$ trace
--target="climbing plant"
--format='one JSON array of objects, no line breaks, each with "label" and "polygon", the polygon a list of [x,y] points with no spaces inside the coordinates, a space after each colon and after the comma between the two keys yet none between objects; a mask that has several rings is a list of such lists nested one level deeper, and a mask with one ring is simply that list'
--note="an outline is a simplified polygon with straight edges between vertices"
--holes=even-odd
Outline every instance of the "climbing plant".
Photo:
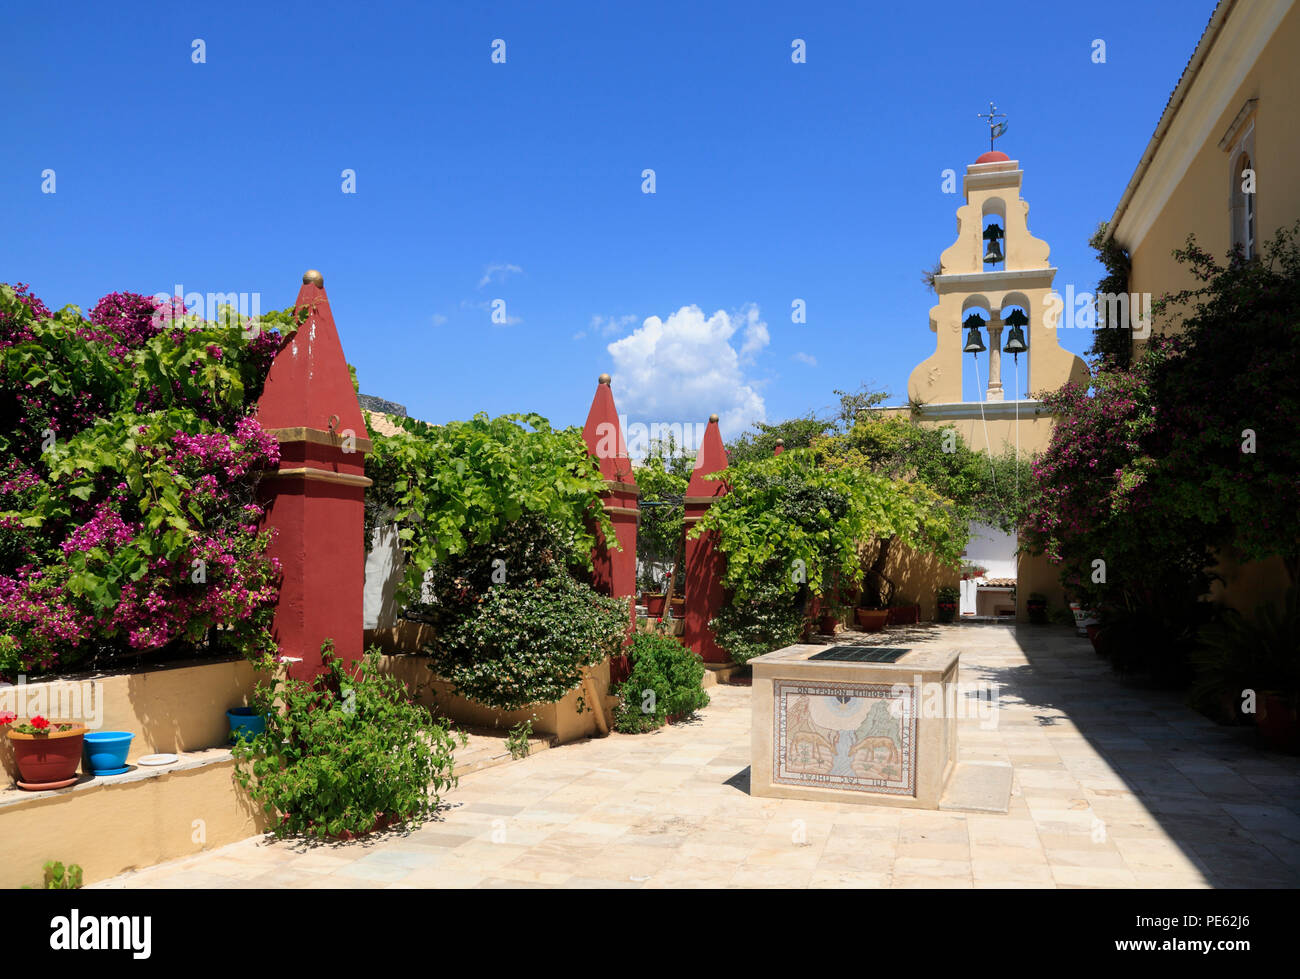
[{"label": "climbing plant", "polygon": [[435,425],[408,418],[396,419],[402,430],[391,436],[375,434],[373,454],[367,459],[367,473],[374,482],[367,492],[367,541],[380,523],[396,526],[404,563],[400,598],[418,602],[425,574],[439,561],[464,553],[471,546],[489,544],[514,522],[526,516],[541,518],[554,528],[552,542],[563,549],[562,563],[591,566],[592,523],[613,540],[612,525],[599,502],[604,483],[595,457],[589,454],[578,428],[554,429],[538,414],[511,414],[493,418],[481,413],[468,420]]}]

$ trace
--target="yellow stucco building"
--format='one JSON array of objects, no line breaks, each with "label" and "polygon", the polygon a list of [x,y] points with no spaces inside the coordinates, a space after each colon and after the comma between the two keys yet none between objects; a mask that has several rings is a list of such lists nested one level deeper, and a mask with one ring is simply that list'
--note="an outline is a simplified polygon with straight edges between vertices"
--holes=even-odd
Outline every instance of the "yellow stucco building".
[{"label": "yellow stucco building", "polygon": [[[1157,298],[1195,285],[1187,267],[1176,262],[1172,254],[1192,232],[1200,245],[1221,259],[1236,244],[1250,257],[1278,230],[1300,220],[1300,4],[1293,0],[1223,0],[1216,7],[1109,222],[1110,234],[1130,255],[1129,293]],[[1215,586],[1216,597],[1244,611],[1252,611],[1261,600],[1280,600],[1288,580],[1280,559],[1242,564],[1230,551],[1222,554],[1218,571],[1225,580]],[[1153,332],[1178,330],[1178,320],[1155,320]],[[1135,348],[1145,342],[1134,335]]]},{"label": "yellow stucco building", "polygon": [[[1109,222],[1110,235],[1131,257],[1129,292],[1157,298],[1195,285],[1187,268],[1171,257],[1192,232],[1200,245],[1221,258],[1236,243],[1251,257],[1279,229],[1300,219],[1300,6],[1293,0],[1223,0],[1216,7]],[[1155,321],[1154,330],[1176,328],[1177,324]]]}]

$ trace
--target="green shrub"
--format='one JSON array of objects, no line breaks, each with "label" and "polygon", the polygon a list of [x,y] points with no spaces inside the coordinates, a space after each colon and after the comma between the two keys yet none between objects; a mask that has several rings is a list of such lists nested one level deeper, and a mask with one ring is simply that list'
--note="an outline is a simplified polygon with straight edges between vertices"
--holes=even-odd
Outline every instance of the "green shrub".
[{"label": "green shrub", "polygon": [[737,664],[744,664],[754,657],[798,642],[803,629],[806,592],[792,596],[770,580],[781,573],[774,569],[769,578],[756,586],[752,595],[744,600],[731,599],[709,623],[718,643]]},{"label": "green shrub", "polygon": [[273,821],[276,836],[299,834],[318,837],[367,833],[383,820],[422,822],[439,804],[438,792],[453,785],[453,741],[446,729],[433,721],[426,708],[411,702],[401,681],[380,671],[377,651],[368,652],[355,676],[348,674],[328,639],[321,649],[327,671],[312,682],[280,679],[259,686],[253,703],[266,718],[266,731],[253,739],[235,744],[236,778]]},{"label": "green shrub", "polygon": [[623,699],[614,716],[615,729],[624,733],[641,733],[662,726],[668,718],[691,714],[709,703],[709,696],[701,687],[704,671],[703,663],[697,655],[673,638],[654,634],[636,633],[630,652],[632,670],[627,680],[616,689]]},{"label": "green shrub", "polygon": [[607,598],[560,570],[547,578],[517,584],[500,584],[472,594],[472,606],[459,618],[444,622],[435,641],[424,648],[431,670],[452,684],[456,693],[491,707],[508,710],[561,700],[582,681],[583,667],[592,666],[619,652],[628,627],[628,600]]}]

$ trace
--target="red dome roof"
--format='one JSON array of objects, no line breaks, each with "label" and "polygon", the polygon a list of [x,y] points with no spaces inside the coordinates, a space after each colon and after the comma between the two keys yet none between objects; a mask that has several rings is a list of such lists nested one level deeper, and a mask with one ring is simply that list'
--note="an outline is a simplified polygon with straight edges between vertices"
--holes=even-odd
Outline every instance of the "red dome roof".
[{"label": "red dome roof", "polygon": [[982,154],[975,160],[975,164],[1009,161],[1010,157],[1001,151],[991,150]]}]

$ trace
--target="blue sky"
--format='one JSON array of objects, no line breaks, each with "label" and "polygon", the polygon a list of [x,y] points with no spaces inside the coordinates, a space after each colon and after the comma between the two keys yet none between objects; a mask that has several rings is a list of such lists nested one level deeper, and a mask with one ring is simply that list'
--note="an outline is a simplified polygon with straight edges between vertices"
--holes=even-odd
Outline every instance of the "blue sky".
[{"label": "blue sky", "polygon": [[[753,417],[772,421],[832,406],[834,390],[869,382],[903,400],[909,370],[934,349],[926,318],[933,300],[919,276],[953,240],[958,197],[940,192],[943,169],[961,170],[989,145],[980,113],[993,98],[1011,123],[999,146],[1022,163],[1031,232],[1051,243],[1057,288],[1091,289],[1101,272],[1085,242],[1099,220],[1108,219],[1213,8],[1213,0],[884,4],[606,3],[382,4],[133,4],[23,5],[6,12],[10,43],[0,67],[0,208],[0,281],[26,281],[53,308],[120,290],[260,293],[263,310],[291,304],[305,268],[321,269],[347,354],[366,392],[388,398],[431,421],[531,409],[559,424],[582,423],[599,373],[614,372],[616,401],[635,421],[695,421],[719,411],[729,437]],[[1064,345],[1082,353],[1088,334],[1062,330]],[[806,301],[807,323],[791,323],[792,300]],[[806,41],[807,63],[791,63],[793,39]],[[491,323],[493,300],[504,299],[507,325]],[[41,193],[43,170],[56,171],[56,194]],[[342,170],[355,170],[356,194],[342,193]],[[1092,41],[1106,41],[1106,63],[1092,63]],[[193,39],[205,41],[206,64],[192,63]],[[505,64],[492,63],[492,42],[505,40]],[[655,170],[655,194],[642,193],[644,169]]]}]

